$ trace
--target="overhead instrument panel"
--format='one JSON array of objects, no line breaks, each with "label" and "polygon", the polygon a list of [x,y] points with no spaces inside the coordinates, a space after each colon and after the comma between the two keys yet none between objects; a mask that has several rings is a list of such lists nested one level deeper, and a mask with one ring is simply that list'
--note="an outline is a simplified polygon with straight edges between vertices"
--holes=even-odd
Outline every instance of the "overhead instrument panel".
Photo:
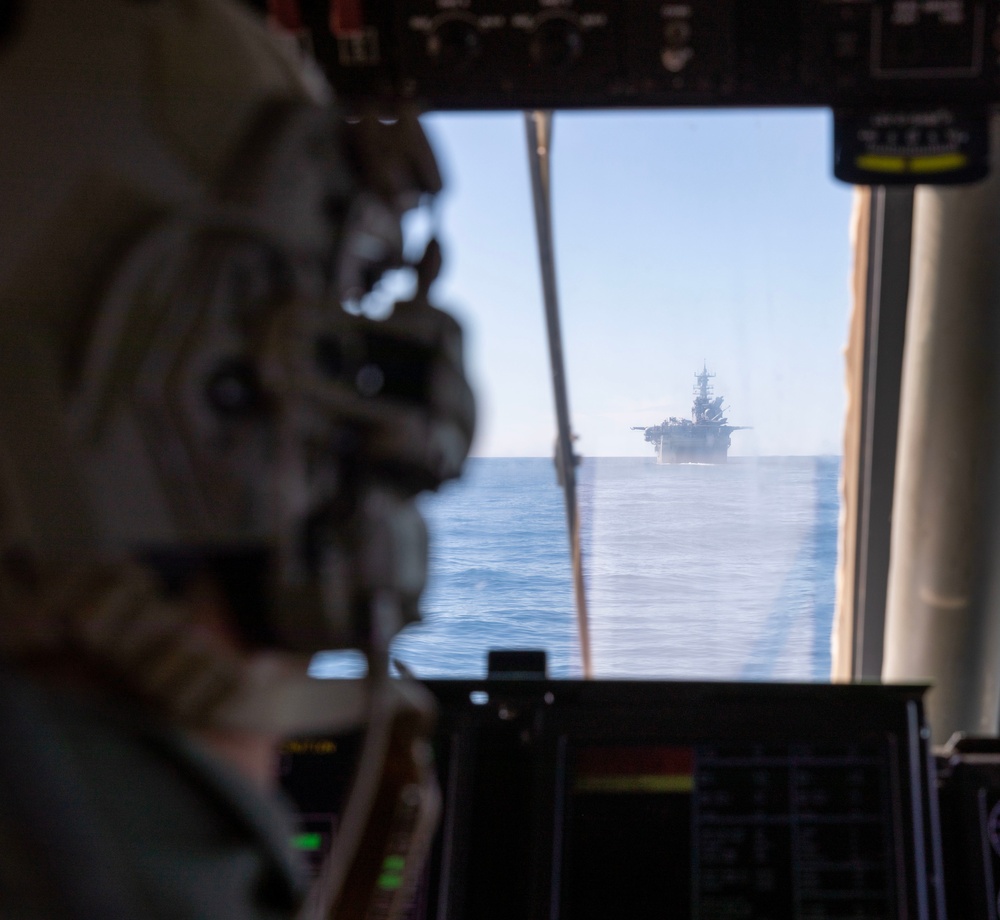
[{"label": "overhead instrument panel", "polygon": [[694,105],[869,105],[877,103],[980,104],[1000,99],[1000,3],[993,0],[611,0],[272,0],[272,8],[285,22],[307,26],[319,56],[340,91],[356,98],[409,99],[432,109],[504,109]]},{"label": "overhead instrument panel", "polygon": [[1000,99],[1000,0],[614,0],[268,0],[272,13],[287,26],[303,29],[341,96],[359,105],[391,106],[409,102],[429,110],[645,107],[830,106],[835,112],[835,173],[847,182],[889,184],[972,182],[988,172],[987,107]]},{"label": "overhead instrument panel", "polygon": [[1000,100],[1000,0],[614,0],[269,0],[273,14],[286,25],[304,30],[341,96],[359,105],[393,106],[402,102],[436,110],[649,107],[830,106],[835,112],[835,172],[841,179],[861,183],[967,182],[982,178],[988,170],[987,105]]}]

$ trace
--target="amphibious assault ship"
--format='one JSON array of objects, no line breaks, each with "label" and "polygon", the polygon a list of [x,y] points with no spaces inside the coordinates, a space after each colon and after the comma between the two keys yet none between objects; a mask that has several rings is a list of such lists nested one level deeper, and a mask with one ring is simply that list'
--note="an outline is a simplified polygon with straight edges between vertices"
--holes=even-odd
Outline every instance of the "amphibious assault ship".
[{"label": "amphibious assault ship", "polygon": [[645,440],[653,444],[657,457],[657,462],[661,464],[686,463],[726,463],[731,440],[730,436],[733,431],[742,430],[748,426],[731,426],[724,415],[723,396],[713,397],[710,381],[716,374],[709,373],[705,364],[701,372],[695,374],[696,382],[691,420],[671,417],[658,426],[633,426],[632,430],[645,431]]}]

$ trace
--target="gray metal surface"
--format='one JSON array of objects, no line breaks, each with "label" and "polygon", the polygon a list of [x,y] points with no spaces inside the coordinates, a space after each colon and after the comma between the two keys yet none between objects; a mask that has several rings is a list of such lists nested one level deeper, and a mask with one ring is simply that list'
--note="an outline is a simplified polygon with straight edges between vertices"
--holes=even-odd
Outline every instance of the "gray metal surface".
[{"label": "gray metal surface", "polygon": [[583,676],[592,676],[589,624],[584,579],[576,489],[576,457],[574,451],[558,303],[551,210],[550,180],[552,125],[552,112],[530,112],[525,114],[526,131],[548,340],[558,431],[556,462],[560,482],[564,491],[568,533],[572,559],[574,588]]},{"label": "gray metal surface", "polygon": [[913,189],[874,188],[870,196],[861,415],[857,527],[854,548],[856,555],[853,605],[855,616],[852,673],[855,679],[877,679],[882,671],[883,643],[899,409],[909,283],[913,205]]}]

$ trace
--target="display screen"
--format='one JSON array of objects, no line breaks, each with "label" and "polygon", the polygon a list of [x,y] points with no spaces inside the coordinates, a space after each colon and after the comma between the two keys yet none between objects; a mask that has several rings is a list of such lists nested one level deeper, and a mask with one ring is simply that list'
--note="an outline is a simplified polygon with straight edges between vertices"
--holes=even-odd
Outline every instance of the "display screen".
[{"label": "display screen", "polygon": [[284,793],[295,803],[298,813],[298,829],[291,842],[294,849],[301,852],[314,876],[319,871],[339,827],[351,780],[360,751],[362,735],[356,733],[334,737],[301,738],[288,741],[282,748],[279,777]]},{"label": "display screen", "polygon": [[878,66],[877,75],[884,77],[902,76],[939,77],[976,75],[981,69],[983,57],[982,29],[983,6],[973,0],[895,0],[882,6],[874,28],[875,60]]},{"label": "display screen", "polygon": [[651,746],[647,747],[583,747],[573,752],[566,822],[563,916],[575,920],[595,920],[619,915],[635,919],[690,916],[693,895],[691,870],[695,862],[691,836],[694,817],[695,752],[689,748]]},{"label": "display screen", "polygon": [[565,865],[561,916],[566,920],[596,920],[617,914],[636,920],[664,918],[752,917],[756,918],[839,917],[863,920],[896,916],[890,873],[892,840],[885,752],[875,749],[798,747],[705,747],[640,746],[585,746],[573,751],[566,818]]}]

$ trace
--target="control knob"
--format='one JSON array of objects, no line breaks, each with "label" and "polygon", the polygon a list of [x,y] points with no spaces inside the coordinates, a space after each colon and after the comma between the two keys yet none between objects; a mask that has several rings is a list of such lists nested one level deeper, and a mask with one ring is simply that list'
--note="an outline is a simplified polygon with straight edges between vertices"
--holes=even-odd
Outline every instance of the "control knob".
[{"label": "control knob", "polygon": [[437,25],[427,38],[427,53],[439,66],[451,69],[460,69],[468,66],[479,56],[481,49],[480,33],[473,23],[462,19],[449,19]]},{"label": "control knob", "polygon": [[547,18],[536,28],[531,40],[530,54],[536,64],[559,67],[573,63],[581,56],[583,49],[583,40],[579,28],[572,20],[562,17]]}]

